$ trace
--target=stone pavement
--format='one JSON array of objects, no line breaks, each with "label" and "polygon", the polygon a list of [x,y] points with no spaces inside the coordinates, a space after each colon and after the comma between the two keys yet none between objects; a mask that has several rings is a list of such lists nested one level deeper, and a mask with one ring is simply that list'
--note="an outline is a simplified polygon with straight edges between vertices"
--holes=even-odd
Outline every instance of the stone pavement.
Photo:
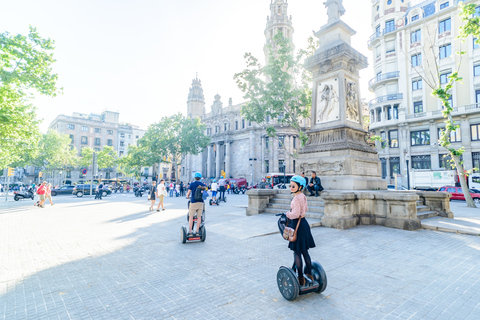
[{"label": "stone pavement", "polygon": [[[320,261],[327,272],[328,286],[324,293],[301,296],[294,302],[285,301],[276,288],[276,272],[281,265],[291,266],[293,256],[286,243],[278,234],[246,237],[244,228],[252,223],[245,214],[246,195],[229,196],[227,204],[207,208],[206,224],[207,236],[205,243],[180,243],[180,226],[186,223],[186,200],[179,198],[167,198],[165,212],[149,212],[146,198],[117,194],[99,201],[69,197],[58,200],[55,206],[42,209],[27,204],[17,211],[0,209],[0,319],[301,319],[480,319],[480,237],[422,230],[413,232],[376,226],[360,226],[345,231],[325,228],[312,228],[317,247],[310,250],[312,259]],[[266,231],[276,225],[276,217],[261,218]],[[234,227],[233,231],[222,232],[222,226]]]},{"label": "stone pavement", "polygon": [[436,217],[422,220],[422,227],[426,229],[439,231],[456,233],[476,236],[480,236],[480,208],[468,208],[465,201],[451,201],[451,211],[454,212],[454,219],[452,219],[441,217]]}]

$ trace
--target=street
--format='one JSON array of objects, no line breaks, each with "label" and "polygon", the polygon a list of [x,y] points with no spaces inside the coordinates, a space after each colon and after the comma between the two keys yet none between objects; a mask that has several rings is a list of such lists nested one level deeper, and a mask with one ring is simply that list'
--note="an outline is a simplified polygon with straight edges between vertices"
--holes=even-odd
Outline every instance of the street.
[{"label": "street", "polygon": [[276,230],[277,217],[265,215],[249,217],[245,215],[247,195],[227,195],[227,203],[211,207],[207,205],[206,220],[207,237],[205,242],[181,244],[180,227],[186,224],[186,198],[166,198],[164,212],[149,212],[147,197],[137,198],[131,193],[106,196],[102,201],[87,197],[59,196],[53,198],[56,204],[43,209],[34,207],[31,200],[3,202],[0,207],[0,318],[11,319],[401,319],[480,319],[480,268],[480,237],[423,230],[413,232],[376,226],[362,226],[344,231],[326,228],[312,228],[317,247],[309,251],[312,259],[320,262],[327,272],[328,286],[324,293],[304,295],[291,302],[284,300],[277,288],[276,273],[280,266],[291,266],[294,256]]}]

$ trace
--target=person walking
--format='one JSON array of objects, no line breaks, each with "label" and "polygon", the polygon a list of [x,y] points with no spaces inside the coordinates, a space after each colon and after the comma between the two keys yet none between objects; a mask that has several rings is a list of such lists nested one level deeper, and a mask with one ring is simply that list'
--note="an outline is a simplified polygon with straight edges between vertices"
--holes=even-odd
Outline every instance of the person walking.
[{"label": "person walking", "polygon": [[155,204],[156,200],[157,187],[156,186],[156,181],[152,181],[152,185],[151,185],[148,198],[151,202],[151,204],[149,210],[149,211],[153,211],[154,210],[153,208]]},{"label": "person walking", "polygon": [[162,179],[161,178],[160,183],[157,189],[157,195],[159,199],[159,203],[157,208],[157,212],[161,211],[160,210],[160,207],[162,207],[162,211],[164,211],[165,210],[164,205],[164,198],[167,194],[165,183],[164,179]]},{"label": "person walking", "polygon": [[44,205],[46,197],[46,187],[47,183],[45,180],[38,188],[36,192],[39,196],[39,200],[40,198],[38,205],[39,207],[44,208]]},{"label": "person walking", "polygon": [[[314,239],[311,233],[310,227],[305,217],[308,208],[307,203],[307,199],[302,190],[305,186],[305,178],[297,175],[290,180],[290,190],[294,196],[291,202],[291,210],[285,214],[289,220],[289,224],[288,226],[296,230],[296,237],[295,241],[289,241],[288,247],[294,252],[294,261],[298,274],[298,279],[301,286],[305,286],[306,281],[312,283],[314,279],[312,273],[311,259],[308,252],[309,248],[314,248],[315,244]],[[303,267],[302,255],[305,262],[305,271]],[[308,278],[307,280],[305,279],[303,271]],[[299,225],[297,230],[297,224]]]},{"label": "person walking", "polygon": [[185,187],[183,181],[180,181],[180,196],[183,197],[185,196],[185,189],[184,189]]},{"label": "person walking", "polygon": [[174,185],[172,181],[169,186],[169,196],[172,197],[173,197],[174,191]]},{"label": "person walking", "polygon": [[46,189],[46,197],[49,201],[52,207],[54,205],[53,200],[52,202],[51,190],[52,186],[51,183],[48,183]]}]

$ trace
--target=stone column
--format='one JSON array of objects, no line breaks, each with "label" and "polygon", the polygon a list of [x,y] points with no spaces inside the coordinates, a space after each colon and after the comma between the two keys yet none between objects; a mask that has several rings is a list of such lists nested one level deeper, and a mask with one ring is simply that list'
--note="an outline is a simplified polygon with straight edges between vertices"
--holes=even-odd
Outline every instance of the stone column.
[{"label": "stone column", "polygon": [[226,178],[230,178],[231,174],[232,175],[231,171],[230,154],[230,142],[226,142],[226,147],[225,164],[225,168]]},{"label": "stone column", "polygon": [[211,178],[212,176],[212,145],[208,145],[207,150],[207,178]]},{"label": "stone column", "polygon": [[262,136],[261,140],[262,142],[261,152],[260,156],[260,160],[262,176],[266,176],[265,155],[266,142],[265,140],[266,138]]},{"label": "stone column", "polygon": [[279,172],[278,159],[278,146],[279,142],[277,139],[273,139],[272,137],[272,146],[271,169],[272,167],[271,172],[275,172],[275,173]]},{"label": "stone column", "polygon": [[220,144],[217,143],[216,146],[216,157],[215,162],[216,160],[216,165],[215,178],[219,178],[220,176],[220,152],[221,152],[220,148]]},{"label": "stone column", "polygon": [[386,179],[389,185],[391,179],[390,166],[390,159],[387,155],[386,160]]}]

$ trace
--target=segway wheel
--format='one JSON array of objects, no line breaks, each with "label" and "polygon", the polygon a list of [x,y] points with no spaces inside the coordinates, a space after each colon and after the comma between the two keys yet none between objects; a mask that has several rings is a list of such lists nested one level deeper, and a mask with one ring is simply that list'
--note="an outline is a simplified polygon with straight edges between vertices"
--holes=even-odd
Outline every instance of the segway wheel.
[{"label": "segway wheel", "polygon": [[210,207],[212,205],[213,201],[211,198],[209,201]]},{"label": "segway wheel", "polygon": [[312,274],[314,278],[314,280],[318,282],[319,284],[319,288],[314,292],[319,293],[320,293],[326,290],[327,286],[327,278],[326,273],[321,265],[321,264],[316,261],[312,261]]},{"label": "segway wheel", "polygon": [[200,229],[201,238],[201,242],[204,242],[206,238],[206,230],[205,226],[201,226]]},{"label": "segway wheel", "polygon": [[278,269],[277,275],[277,283],[279,291],[286,300],[291,301],[295,300],[298,296],[300,287],[296,274],[292,269],[283,266]]},{"label": "segway wheel", "polygon": [[181,228],[181,235],[182,243],[186,243],[187,237],[187,232],[185,227],[183,225]]},{"label": "segway wheel", "polygon": [[228,198],[224,197],[224,201],[226,204],[227,200],[227,199]]},{"label": "segway wheel", "polygon": [[219,206],[220,204],[220,202],[217,198],[216,203],[216,205]]}]

